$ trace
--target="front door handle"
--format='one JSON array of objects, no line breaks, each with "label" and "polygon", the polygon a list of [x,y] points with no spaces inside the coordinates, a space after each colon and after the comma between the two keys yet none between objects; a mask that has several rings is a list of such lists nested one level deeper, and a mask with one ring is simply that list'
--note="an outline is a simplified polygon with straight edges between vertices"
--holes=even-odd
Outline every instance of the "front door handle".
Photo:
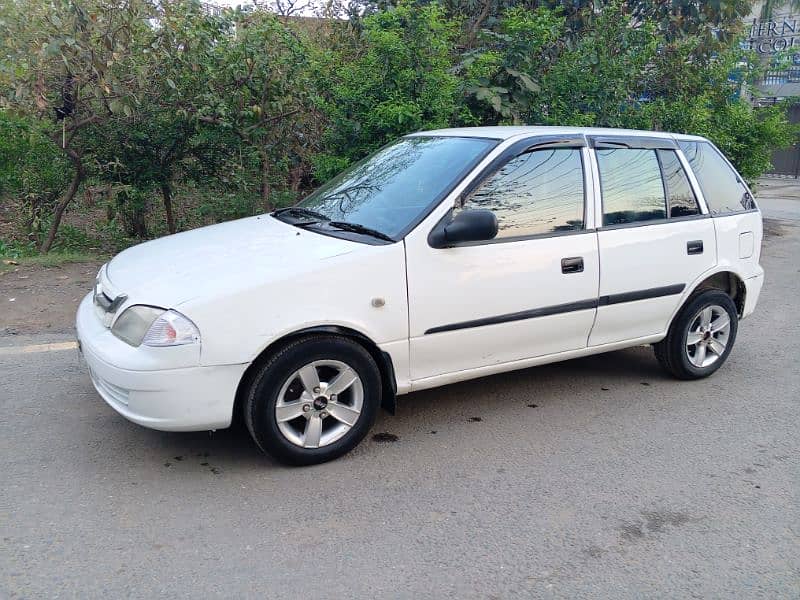
[{"label": "front door handle", "polygon": [[570,257],[568,258],[563,258],[561,261],[561,269],[563,274],[579,273],[584,271],[584,264],[583,257]]},{"label": "front door handle", "polygon": [[703,242],[702,240],[695,240],[687,242],[687,254],[691,255],[702,254],[704,249]]}]

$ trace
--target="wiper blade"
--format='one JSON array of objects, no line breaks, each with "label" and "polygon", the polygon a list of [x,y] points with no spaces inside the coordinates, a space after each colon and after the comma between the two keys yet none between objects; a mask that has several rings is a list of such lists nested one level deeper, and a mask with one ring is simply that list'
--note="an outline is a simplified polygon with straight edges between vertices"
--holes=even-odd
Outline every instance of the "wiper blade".
[{"label": "wiper blade", "polygon": [[391,242],[395,241],[392,237],[382,232],[365,226],[360,224],[340,221],[330,221],[325,224],[331,227],[345,231],[367,235],[383,240]]},{"label": "wiper blade", "polygon": [[330,220],[326,215],[303,207],[287,207],[276,210],[271,213],[274,216],[278,216],[284,214],[288,214],[294,216],[313,218],[319,221],[324,221],[326,222]]}]

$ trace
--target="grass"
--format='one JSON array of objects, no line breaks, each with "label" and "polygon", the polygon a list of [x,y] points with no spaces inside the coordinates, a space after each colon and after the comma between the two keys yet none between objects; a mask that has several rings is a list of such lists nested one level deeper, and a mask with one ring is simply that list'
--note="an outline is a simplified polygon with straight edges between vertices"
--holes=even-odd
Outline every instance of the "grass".
[{"label": "grass", "polygon": [[70,251],[56,251],[46,254],[38,254],[18,257],[6,256],[0,253],[0,271],[12,270],[18,266],[36,266],[44,268],[49,268],[58,267],[65,264],[73,263],[98,261],[104,258],[102,255],[83,251]]}]

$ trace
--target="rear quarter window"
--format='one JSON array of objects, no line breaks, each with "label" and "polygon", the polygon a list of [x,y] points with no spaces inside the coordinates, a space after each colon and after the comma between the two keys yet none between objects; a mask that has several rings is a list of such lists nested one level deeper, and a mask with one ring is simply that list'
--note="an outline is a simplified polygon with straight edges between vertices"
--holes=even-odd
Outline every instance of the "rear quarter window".
[{"label": "rear quarter window", "polygon": [[728,163],[717,149],[710,142],[679,141],[679,145],[690,164],[700,186],[709,209],[710,214],[717,216],[751,210],[756,208],[754,200],[736,172]]}]

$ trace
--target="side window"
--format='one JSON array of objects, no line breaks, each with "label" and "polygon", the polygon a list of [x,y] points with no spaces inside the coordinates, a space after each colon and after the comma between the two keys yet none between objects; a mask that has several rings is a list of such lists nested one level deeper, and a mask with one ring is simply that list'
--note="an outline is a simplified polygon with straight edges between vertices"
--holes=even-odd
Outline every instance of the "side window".
[{"label": "side window", "polygon": [[488,209],[494,212],[498,220],[499,230],[497,238],[516,237],[584,229],[584,176],[580,149],[566,148],[533,150],[511,160],[484,181],[463,203],[463,209]]},{"label": "side window", "polygon": [[596,153],[599,169],[603,208],[603,225],[617,225],[666,218],[666,202],[664,186],[656,151],[651,149],[612,148],[614,149],[598,149]]},{"label": "side window", "polygon": [[657,150],[662,169],[667,196],[670,218],[696,215],[700,213],[697,201],[686,174],[674,150]]},{"label": "side window", "polygon": [[711,214],[718,215],[743,211],[756,208],[754,201],[737,174],[724,159],[716,148],[707,142],[681,141],[679,145],[690,164],[699,183]]}]

